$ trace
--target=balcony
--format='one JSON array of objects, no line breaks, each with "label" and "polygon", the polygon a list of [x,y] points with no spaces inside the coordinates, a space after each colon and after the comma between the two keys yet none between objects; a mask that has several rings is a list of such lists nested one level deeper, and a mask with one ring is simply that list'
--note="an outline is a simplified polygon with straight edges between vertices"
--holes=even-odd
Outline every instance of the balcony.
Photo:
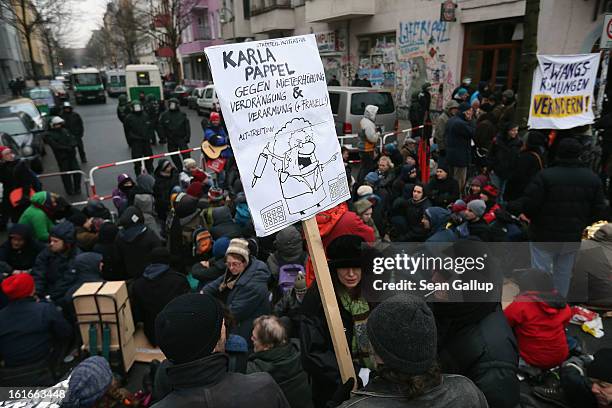
[{"label": "balcony", "polygon": [[251,24],[251,31],[255,34],[268,33],[281,30],[291,30],[295,28],[295,20],[294,11],[291,7],[291,0],[250,0],[251,16],[250,20]]},{"label": "balcony", "polygon": [[210,40],[212,39],[210,27],[207,25],[195,25],[193,28],[193,40],[195,41],[206,40]]},{"label": "balcony", "polygon": [[313,0],[305,2],[305,14],[307,23],[328,22],[352,19],[361,17],[372,16],[376,13],[376,0]]}]

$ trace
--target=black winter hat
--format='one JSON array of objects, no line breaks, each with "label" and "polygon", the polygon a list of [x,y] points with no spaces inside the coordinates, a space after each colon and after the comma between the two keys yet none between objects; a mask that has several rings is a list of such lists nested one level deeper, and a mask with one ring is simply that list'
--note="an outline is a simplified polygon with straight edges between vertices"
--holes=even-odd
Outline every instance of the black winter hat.
[{"label": "black winter hat", "polygon": [[529,131],[527,138],[527,146],[532,148],[540,146],[545,147],[546,147],[548,143],[548,139],[547,135],[541,132],[537,131]]},{"label": "black winter hat", "polygon": [[368,317],[367,326],[368,337],[376,354],[382,359],[385,367],[404,373],[412,375],[423,374],[435,364],[437,353],[437,334],[435,321],[433,313],[422,299],[412,295],[405,294],[396,296],[385,301],[376,307]]},{"label": "black winter hat", "polygon": [[215,298],[207,294],[198,294],[193,293],[182,295],[170,301],[157,316],[155,322],[156,337],[160,348],[167,358],[177,365],[193,361],[207,356],[211,354],[221,335],[221,330],[223,319],[223,311],[221,306]]},{"label": "black winter hat", "polygon": [[333,240],[327,247],[328,264],[331,269],[344,268],[359,268],[362,266],[360,257],[361,251],[361,244],[365,242],[362,237],[355,235],[342,235]]},{"label": "black winter hat", "polygon": [[169,250],[165,247],[158,247],[156,248],[155,248],[151,251],[150,256],[151,264],[166,264],[166,265],[170,263],[170,254]]},{"label": "black winter hat", "polygon": [[581,144],[575,138],[571,137],[566,137],[560,141],[558,146],[557,155],[560,159],[577,159],[580,155],[583,148]]},{"label": "black winter hat", "polygon": [[594,360],[587,367],[587,373],[588,377],[592,378],[609,383],[612,383],[612,348],[604,348],[597,351],[594,355]]},{"label": "black winter hat", "polygon": [[78,226],[83,226],[87,220],[87,217],[83,212],[79,211],[75,211],[68,219],[75,227]]},{"label": "black winter hat", "polygon": [[440,161],[437,168],[442,170],[446,172],[449,176],[450,174],[450,166],[444,161]]},{"label": "black winter hat", "polygon": [[144,224],[144,217],[142,211],[138,208],[134,206],[129,206],[123,213],[120,217],[118,223],[120,226],[127,227],[137,224]]}]

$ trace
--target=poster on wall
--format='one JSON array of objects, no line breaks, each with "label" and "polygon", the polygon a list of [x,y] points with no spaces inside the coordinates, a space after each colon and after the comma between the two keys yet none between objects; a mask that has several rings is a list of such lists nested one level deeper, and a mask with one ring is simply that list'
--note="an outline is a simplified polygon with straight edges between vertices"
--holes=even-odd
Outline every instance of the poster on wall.
[{"label": "poster on wall", "polygon": [[594,119],[593,106],[593,94],[599,63],[600,54],[582,54],[578,55],[538,55],[539,64],[534,74],[534,79],[532,88],[530,112],[528,126],[534,129],[567,129],[593,123]]},{"label": "poster on wall", "polygon": [[307,219],[350,198],[349,188],[330,106],[324,71],[314,34],[293,37],[209,47],[205,51],[210,65],[218,96],[257,235],[266,236],[298,221]]}]

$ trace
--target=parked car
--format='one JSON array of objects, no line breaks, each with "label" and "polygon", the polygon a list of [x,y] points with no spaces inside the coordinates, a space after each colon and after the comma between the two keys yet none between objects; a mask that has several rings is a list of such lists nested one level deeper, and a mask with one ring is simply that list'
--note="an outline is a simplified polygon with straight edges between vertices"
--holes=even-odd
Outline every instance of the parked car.
[{"label": "parked car", "polygon": [[27,90],[26,95],[33,101],[40,112],[43,113],[48,114],[51,108],[52,108],[58,104],[58,102],[53,91],[48,87],[38,87]]},{"label": "parked car", "polygon": [[[339,136],[357,134],[359,130],[359,122],[363,117],[366,105],[374,105],[379,107],[376,117],[376,122],[377,128],[381,133],[397,130],[398,126],[397,114],[393,99],[392,92],[384,89],[375,89],[363,87],[342,87],[330,86],[328,89],[331,108],[335,123],[336,133]],[[356,154],[357,149],[358,137],[341,139],[341,145],[346,146],[352,154]]]},{"label": "parked car", "polygon": [[67,100],[69,100],[69,95],[63,81],[59,80],[54,80],[50,81],[49,87],[54,93],[56,98],[57,98],[62,101]]},{"label": "parked car", "polygon": [[197,87],[192,89],[192,93],[188,96],[187,101],[187,105],[189,109],[197,109],[197,99],[202,97],[205,88],[203,87]]},{"label": "parked car", "polygon": [[174,91],[177,85],[177,83],[172,81],[168,81],[163,83],[163,89],[164,99],[169,99]]},{"label": "parked car", "polygon": [[42,130],[45,126],[43,116],[34,103],[31,99],[27,98],[18,98],[20,99],[15,99],[0,105],[0,116],[5,116],[5,114],[22,112],[28,114],[32,118],[36,125],[38,129]]},{"label": "parked car", "polygon": [[204,89],[203,96],[197,100],[197,110],[199,115],[209,115],[213,111],[217,111],[219,105],[219,101],[216,93],[214,84],[208,84]]},{"label": "parked car", "polygon": [[18,158],[28,160],[33,171],[39,174],[43,172],[42,158],[41,157],[44,147],[42,135],[42,131],[28,114],[20,112],[18,113],[10,113],[0,116],[0,138],[3,145],[11,148]]},{"label": "parked car", "polygon": [[178,99],[180,105],[187,105],[187,99],[191,94],[193,88],[188,86],[182,85],[178,85],[174,90],[172,94],[172,97]]}]

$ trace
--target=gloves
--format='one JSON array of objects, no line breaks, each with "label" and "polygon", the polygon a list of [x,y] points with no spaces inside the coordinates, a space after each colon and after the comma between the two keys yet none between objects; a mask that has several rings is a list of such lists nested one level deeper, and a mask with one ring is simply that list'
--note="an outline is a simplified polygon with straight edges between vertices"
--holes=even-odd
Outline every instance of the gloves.
[{"label": "gloves", "polygon": [[355,383],[355,379],[351,377],[345,383],[340,385],[336,390],[332,396],[331,400],[327,402],[327,408],[332,408],[336,407],[340,405],[345,401],[349,399],[351,395],[351,391],[353,388]]}]

